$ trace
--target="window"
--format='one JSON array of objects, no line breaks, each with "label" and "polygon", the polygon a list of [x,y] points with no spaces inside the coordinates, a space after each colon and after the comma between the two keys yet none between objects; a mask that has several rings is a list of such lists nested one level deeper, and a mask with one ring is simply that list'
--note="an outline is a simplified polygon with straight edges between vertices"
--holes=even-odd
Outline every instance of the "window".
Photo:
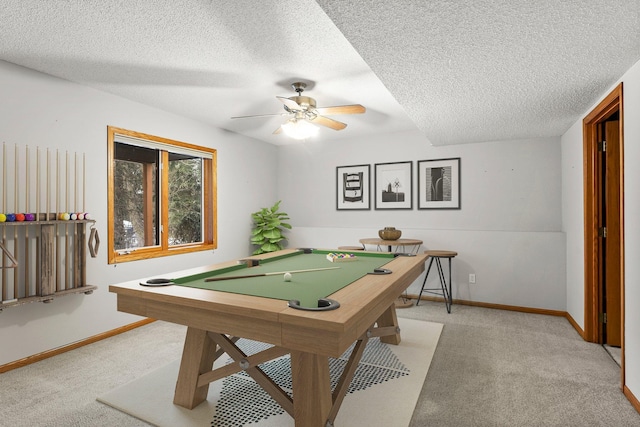
[{"label": "window", "polygon": [[121,262],[165,256],[181,253],[213,249],[217,248],[216,217],[216,150],[108,126],[108,246],[110,264]]}]

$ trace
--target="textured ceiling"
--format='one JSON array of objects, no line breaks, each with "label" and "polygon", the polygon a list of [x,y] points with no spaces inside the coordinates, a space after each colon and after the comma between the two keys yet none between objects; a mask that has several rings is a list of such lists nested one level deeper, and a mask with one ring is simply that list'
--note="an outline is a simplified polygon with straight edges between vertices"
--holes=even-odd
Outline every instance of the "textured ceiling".
[{"label": "textured ceiling", "polygon": [[515,0],[429,1],[409,0],[351,2],[319,0],[324,10],[434,145],[520,138],[561,135],[632,65],[640,59],[640,1],[559,0]]},{"label": "textured ceiling", "polygon": [[112,93],[274,144],[291,143],[285,136],[271,134],[284,120],[281,116],[230,120],[233,116],[284,112],[276,96],[294,96],[290,83],[299,80],[310,83],[305,94],[314,97],[320,106],[360,103],[368,108],[365,115],[331,116],[348,124],[344,131],[322,129],[318,140],[353,138],[420,129],[428,142],[437,145],[561,135],[640,57],[640,1],[542,0],[406,1],[246,0],[224,1],[169,0],[141,1],[104,0],[4,0],[0,9],[0,59]]}]

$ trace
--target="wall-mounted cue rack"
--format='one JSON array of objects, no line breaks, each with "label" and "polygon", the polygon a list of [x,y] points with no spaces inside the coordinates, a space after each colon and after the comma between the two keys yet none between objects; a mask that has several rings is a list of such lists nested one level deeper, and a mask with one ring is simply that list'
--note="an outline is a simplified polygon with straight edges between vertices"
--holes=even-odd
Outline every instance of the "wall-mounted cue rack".
[{"label": "wall-mounted cue rack", "polygon": [[[33,302],[52,302],[56,297],[73,294],[90,294],[98,287],[86,284],[86,248],[88,247],[92,257],[96,256],[99,243],[95,223],[85,211],[85,154],[72,153],[47,150],[23,148],[3,143],[2,152],[0,223],[0,312],[5,308]],[[86,234],[88,225],[91,229],[89,239]]]}]

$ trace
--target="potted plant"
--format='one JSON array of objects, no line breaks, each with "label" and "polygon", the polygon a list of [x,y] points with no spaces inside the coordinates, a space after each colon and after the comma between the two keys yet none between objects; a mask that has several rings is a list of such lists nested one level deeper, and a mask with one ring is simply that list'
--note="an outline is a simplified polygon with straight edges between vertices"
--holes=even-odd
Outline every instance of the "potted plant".
[{"label": "potted plant", "polygon": [[272,252],[283,249],[281,242],[287,239],[282,232],[286,229],[292,229],[291,224],[282,221],[290,219],[287,213],[279,212],[279,206],[282,201],[278,201],[270,208],[265,208],[251,214],[254,225],[251,238],[251,243],[258,246],[253,255]]}]

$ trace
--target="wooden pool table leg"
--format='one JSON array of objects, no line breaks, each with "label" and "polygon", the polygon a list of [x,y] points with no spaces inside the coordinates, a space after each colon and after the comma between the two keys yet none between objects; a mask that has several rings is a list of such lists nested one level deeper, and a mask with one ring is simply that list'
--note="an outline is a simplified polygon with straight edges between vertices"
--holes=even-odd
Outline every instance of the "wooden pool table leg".
[{"label": "wooden pool table leg", "polygon": [[291,358],[292,384],[295,427],[325,427],[332,407],[332,397],[329,373],[329,364],[327,356],[297,351],[291,351]]},{"label": "wooden pool table leg", "polygon": [[207,335],[207,331],[194,328],[188,327],[175,391],[174,398],[174,404],[190,409],[192,409],[204,401],[207,397],[209,387],[208,383],[200,387],[197,386],[199,375],[206,372],[211,371],[216,355],[216,345]]},{"label": "wooden pool table leg", "polygon": [[[376,321],[378,328],[389,327],[393,327],[398,328],[398,322],[395,307],[395,301]],[[393,334],[380,337],[380,341],[389,344],[397,345],[400,344],[401,340],[399,329],[395,334]]]}]

